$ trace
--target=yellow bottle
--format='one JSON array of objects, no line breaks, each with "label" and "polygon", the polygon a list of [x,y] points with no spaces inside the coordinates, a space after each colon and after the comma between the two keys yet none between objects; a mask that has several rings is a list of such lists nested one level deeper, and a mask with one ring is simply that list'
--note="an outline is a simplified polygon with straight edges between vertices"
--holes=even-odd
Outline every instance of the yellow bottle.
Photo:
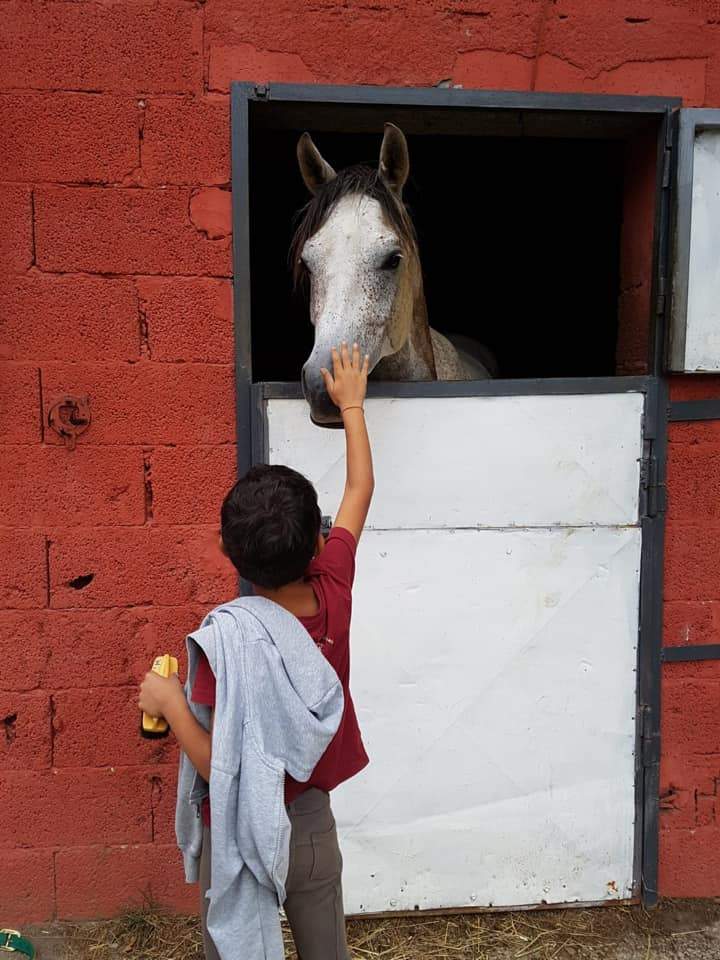
[{"label": "yellow bottle", "polygon": [[[141,722],[141,734],[144,738],[153,739],[161,738],[168,735],[169,727],[167,721],[161,717],[152,717],[143,711]],[[168,654],[155,657],[151,670],[163,677],[167,677],[178,672],[178,659]]]}]

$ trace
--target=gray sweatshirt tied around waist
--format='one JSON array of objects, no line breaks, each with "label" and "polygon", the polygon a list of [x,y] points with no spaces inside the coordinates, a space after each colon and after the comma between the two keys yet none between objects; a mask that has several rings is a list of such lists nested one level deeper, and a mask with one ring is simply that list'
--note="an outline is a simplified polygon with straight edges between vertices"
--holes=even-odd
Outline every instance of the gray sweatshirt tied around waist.
[{"label": "gray sweatshirt tied around waist", "polygon": [[187,882],[197,882],[202,842],[201,802],[209,793],[212,811],[211,826],[212,862],[207,927],[222,960],[284,960],[278,905],[284,901],[289,857],[290,825],[284,802],[284,772],[301,782],[307,781],[340,725],[344,704],[342,688],[336,674],[299,621],[279,605],[260,597],[246,597],[221,605],[206,616],[199,629],[187,637],[188,673],[185,690],[191,712],[206,729],[210,729],[210,708],[190,700],[200,652],[204,653],[217,680],[209,786],[181,752],[176,811],[176,836],[183,855]]}]

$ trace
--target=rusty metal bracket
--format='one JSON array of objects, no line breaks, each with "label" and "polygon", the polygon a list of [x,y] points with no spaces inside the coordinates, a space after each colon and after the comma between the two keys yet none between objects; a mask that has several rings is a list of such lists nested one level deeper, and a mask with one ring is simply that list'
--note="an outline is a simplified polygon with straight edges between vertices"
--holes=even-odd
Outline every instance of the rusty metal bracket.
[{"label": "rusty metal bracket", "polygon": [[71,451],[75,449],[77,437],[89,427],[91,420],[89,397],[80,397],[65,395],[57,400],[48,411],[48,424],[63,440],[67,449]]}]

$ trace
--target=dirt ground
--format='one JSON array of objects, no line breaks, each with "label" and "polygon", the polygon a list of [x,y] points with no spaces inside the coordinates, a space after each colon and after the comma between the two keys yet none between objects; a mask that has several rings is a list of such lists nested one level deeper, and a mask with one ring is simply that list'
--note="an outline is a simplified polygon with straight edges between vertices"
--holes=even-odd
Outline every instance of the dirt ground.
[{"label": "dirt ground", "polygon": [[[713,900],[665,901],[648,913],[640,907],[619,907],[555,910],[348,922],[348,930],[353,960],[560,960],[720,960],[720,898]],[[163,915],[149,910],[133,912],[116,921],[79,924],[60,924],[26,929],[38,949],[39,960],[203,960],[196,920]],[[288,938],[287,960],[296,960]]]}]

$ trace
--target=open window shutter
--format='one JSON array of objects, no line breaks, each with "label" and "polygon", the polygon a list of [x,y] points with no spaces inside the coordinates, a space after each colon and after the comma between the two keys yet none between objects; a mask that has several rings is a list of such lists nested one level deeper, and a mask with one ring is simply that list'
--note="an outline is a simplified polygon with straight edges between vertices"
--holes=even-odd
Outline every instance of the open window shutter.
[{"label": "open window shutter", "polygon": [[720,109],[684,109],[680,112],[676,174],[675,209],[672,256],[673,260],[671,322],[668,365],[671,371],[693,373],[720,373]]}]

